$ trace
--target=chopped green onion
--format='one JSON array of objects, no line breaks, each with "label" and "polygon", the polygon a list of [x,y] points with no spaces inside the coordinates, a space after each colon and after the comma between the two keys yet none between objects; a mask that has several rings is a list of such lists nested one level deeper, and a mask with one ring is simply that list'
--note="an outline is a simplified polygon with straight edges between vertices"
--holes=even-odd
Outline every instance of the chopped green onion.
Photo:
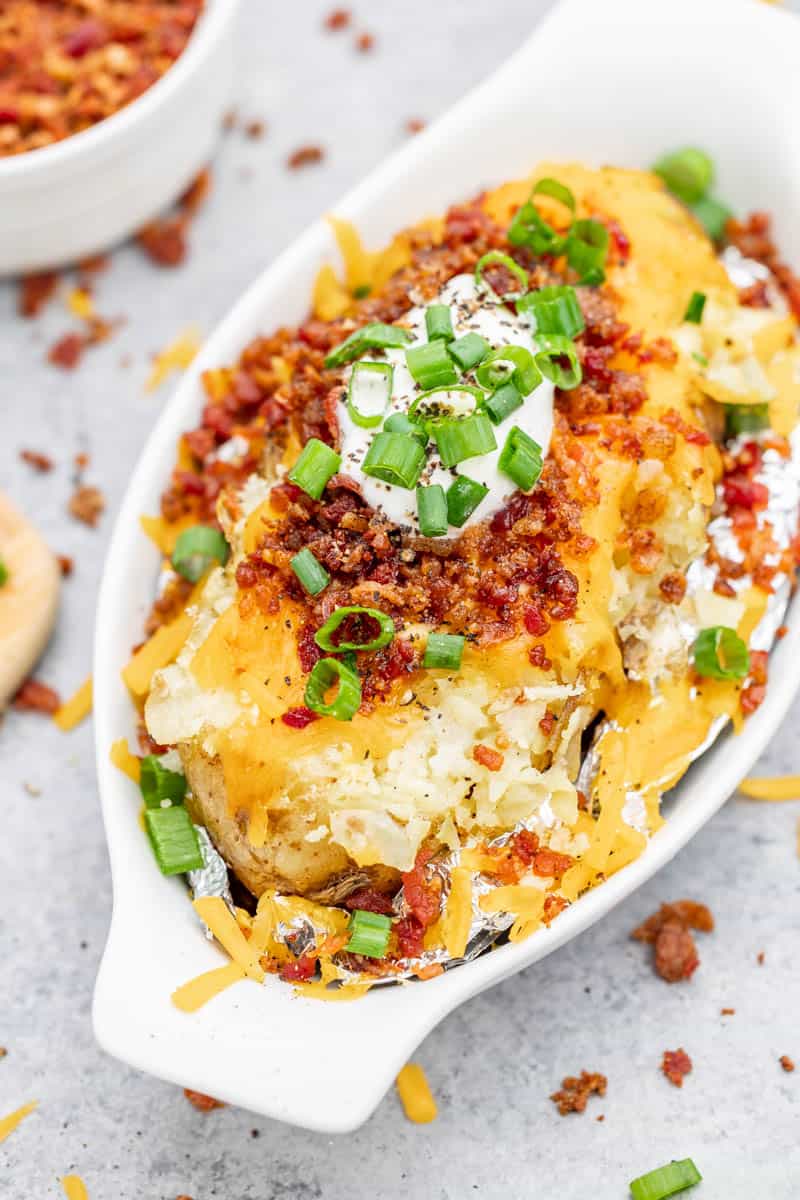
[{"label": "chopped green onion", "polygon": [[484,412],[476,412],[471,415],[463,418],[438,421],[432,425],[432,433],[435,440],[442,465],[446,468],[450,468],[465,460],[491,452],[497,445],[491,421]]},{"label": "chopped green onion", "polygon": [[4,561],[0,557],[0,587],[4,586],[8,581],[10,577],[10,574]]},{"label": "chopped green onion", "polygon": [[481,389],[469,384],[459,383],[455,385],[445,385],[430,389],[418,396],[409,408],[408,415],[411,420],[426,424],[431,429],[434,422],[444,419],[467,416],[476,411],[482,404],[486,394]]},{"label": "chopped green onion", "polygon": [[535,362],[533,354],[527,348],[517,345],[506,345],[491,351],[475,372],[479,383],[488,388],[496,388],[510,379],[522,396],[528,396],[541,382],[542,376]]},{"label": "chopped green onion", "polygon": [[594,285],[603,282],[605,277],[604,268],[608,249],[609,237],[607,228],[601,222],[591,219],[575,220],[569,233],[566,245],[567,263],[579,273],[581,283]]},{"label": "chopped green onion", "polygon": [[750,666],[750,658],[747,645],[732,628],[721,626],[713,626],[701,630],[696,639],[693,647],[694,667],[701,676],[718,679],[742,679],[747,676]]},{"label": "chopped green onion", "polygon": [[411,332],[399,326],[373,322],[355,331],[337,347],[327,355],[324,364],[326,368],[338,367],[350,362],[359,357],[365,350],[378,348],[382,349],[402,347],[413,339]]},{"label": "chopped green onion", "polygon": [[[540,348],[534,359],[543,375],[562,390],[570,390],[578,386],[582,379],[582,370],[574,343],[568,338],[557,335],[545,335],[537,339]],[[563,359],[568,360],[565,365]]]},{"label": "chopped green onion", "polygon": [[448,523],[458,528],[462,527],[467,520],[478,507],[488,493],[488,487],[466,476],[458,475],[447,491],[446,495],[448,519]]},{"label": "chopped green onion", "polygon": [[427,307],[425,314],[426,330],[429,341],[440,339],[451,342],[455,336],[452,325],[450,305],[437,303]]},{"label": "chopped green onion", "polygon": [[498,388],[488,397],[484,404],[485,411],[494,425],[499,425],[523,404],[523,398],[513,382],[509,381]]},{"label": "chopped green onion", "polygon": [[665,1200],[697,1184],[702,1180],[702,1176],[691,1159],[685,1159],[667,1164],[635,1179],[629,1185],[633,1200]]},{"label": "chopped green onion", "polygon": [[447,385],[457,382],[458,374],[448,353],[448,348],[445,342],[440,339],[406,349],[406,362],[409,370],[417,384],[424,389]]},{"label": "chopped green onion", "polygon": [[695,291],[692,294],[683,317],[684,322],[699,324],[701,323],[706,300],[706,296],[704,293]]},{"label": "chopped green onion", "polygon": [[423,426],[414,422],[404,413],[397,412],[390,415],[385,421],[383,427],[385,431],[410,435],[418,439],[423,446],[427,446],[429,439],[429,435]]},{"label": "chopped green onion", "polygon": [[305,547],[290,559],[290,565],[297,578],[307,593],[312,596],[320,594],[330,582],[330,575],[308,547]]},{"label": "chopped green onion", "polygon": [[170,807],[147,807],[144,814],[146,831],[159,868],[164,875],[169,876],[203,868],[204,861],[196,830],[184,805],[174,805]]},{"label": "chopped green onion", "polygon": [[490,349],[490,344],[482,337],[472,331],[449,343],[448,350],[451,357],[459,368],[463,371],[469,371],[483,361]]},{"label": "chopped green onion", "polygon": [[531,312],[536,320],[536,332],[543,334],[557,334],[572,338],[584,330],[585,324],[582,311],[574,288],[568,285],[543,288],[529,293],[517,303],[517,312]]},{"label": "chopped green onion", "polygon": [[[476,265],[474,275],[476,286],[489,292],[491,296],[500,301],[517,300],[528,290],[528,273],[508,255],[500,251],[493,250],[482,256]],[[506,269],[520,284],[519,290],[498,294],[484,276],[485,270],[492,266],[500,266]]]},{"label": "chopped green onion", "polygon": [[[394,623],[391,617],[377,609],[360,606],[344,606],[337,608],[314,636],[315,643],[322,649],[328,652],[360,651],[369,652],[379,649],[391,642],[394,636]],[[376,636],[359,641],[348,641],[334,642],[333,635],[345,621],[352,617],[369,620],[378,624],[380,630]]]},{"label": "chopped green onion", "polygon": [[465,642],[464,636],[438,633],[430,633],[427,640],[423,663],[423,667],[427,669],[435,669],[458,670],[461,664]]},{"label": "chopped green onion", "polygon": [[558,233],[541,215],[533,202],[535,195],[545,195],[558,201],[569,210],[571,219],[574,219],[575,207],[575,199],[569,188],[553,179],[546,178],[537,182],[528,199],[517,212],[507,233],[508,240],[514,245],[528,245],[534,254],[556,256],[563,251],[567,236]]},{"label": "chopped green onion", "polygon": [[576,207],[575,199],[571,190],[565,185],[553,178],[543,178],[537,182],[532,191],[531,197],[538,195],[545,195],[558,201],[574,215]]},{"label": "chopped green onion", "polygon": [[176,572],[191,582],[198,582],[214,561],[224,565],[229,557],[230,549],[224,536],[219,530],[209,526],[197,525],[184,530],[177,537],[172,556],[172,564]]},{"label": "chopped green onion", "polygon": [[347,410],[354,424],[362,428],[372,428],[380,424],[388,406],[392,390],[394,367],[388,363],[362,361],[354,364],[349,381],[347,399]]},{"label": "chopped green onion", "polygon": [[371,293],[372,288],[370,284],[367,283],[356,286],[353,290],[353,297],[356,299],[366,299]]},{"label": "chopped green onion", "polygon": [[415,486],[423,468],[426,456],[425,448],[416,436],[401,433],[381,431],[372,441],[362,462],[362,470],[365,474],[393,485],[409,489]]},{"label": "chopped green onion", "polygon": [[686,147],[666,155],[656,162],[653,168],[654,173],[662,179],[669,191],[687,204],[691,205],[702,198],[708,190],[713,180],[714,174],[713,162],[707,153],[695,147]]},{"label": "chopped green onion", "polygon": [[312,437],[305,445],[293,468],[288,474],[288,479],[313,499],[320,499],[329,480],[338,470],[341,463],[340,455],[319,439]]},{"label": "chopped green onion", "polygon": [[708,367],[709,363],[708,358],[704,355],[700,353],[696,352],[692,352],[691,357],[703,367]]},{"label": "chopped green onion", "polygon": [[757,432],[770,427],[769,408],[768,403],[750,405],[725,405],[725,434],[729,439],[745,433]]},{"label": "chopped green onion", "polygon": [[382,958],[387,953],[392,923],[390,916],[365,910],[354,909],[348,925],[349,940],[345,947],[348,952],[374,958]]},{"label": "chopped green onion", "polygon": [[711,240],[715,242],[722,242],[727,222],[732,216],[732,211],[722,203],[711,196],[705,196],[689,207],[693,214],[703,227]]},{"label": "chopped green onion", "polygon": [[[361,682],[357,672],[351,664],[332,658],[321,658],[314,666],[307,681],[304,697],[305,705],[314,712],[323,716],[331,716],[338,720],[347,721],[352,719],[361,704]],[[325,703],[325,697],[329,689],[338,681],[337,696],[329,703]]]},{"label": "chopped green onion", "polygon": [[416,492],[418,521],[421,534],[426,537],[439,537],[447,534],[448,530],[447,503],[443,487],[437,484],[424,487],[417,487]]},{"label": "chopped green onion", "polygon": [[509,432],[498,462],[498,469],[513,481],[522,492],[530,492],[539,479],[543,470],[542,449],[537,442],[516,425]]},{"label": "chopped green onion", "polygon": [[156,755],[147,755],[141,759],[140,772],[140,788],[145,805],[149,808],[157,808],[174,804],[182,804],[185,798],[187,787],[185,776],[179,772],[175,772],[164,767]]}]

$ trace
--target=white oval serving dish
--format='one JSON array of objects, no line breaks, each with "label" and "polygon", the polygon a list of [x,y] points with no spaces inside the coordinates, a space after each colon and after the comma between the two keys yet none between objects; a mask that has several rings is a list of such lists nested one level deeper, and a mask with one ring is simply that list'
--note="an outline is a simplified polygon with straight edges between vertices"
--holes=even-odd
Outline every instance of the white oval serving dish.
[{"label": "white oval serving dish", "polygon": [[202,14],[183,53],[161,79],[130,105],[86,130],[45,148],[0,159],[0,276],[23,273],[61,266],[107,249],[142,226],[173,201],[208,161],[221,130],[222,117],[230,102],[234,75],[234,33],[239,0],[207,0],[206,11]]},{"label": "white oval serving dish", "polygon": [[[290,988],[270,977],[265,986],[238,984],[191,1017],[170,1005],[175,986],[225,960],[201,931],[182,883],[159,876],[139,825],[137,789],[108,762],[111,741],[135,735],[132,708],[119,674],[151,601],[159,554],[140,533],[138,515],[156,511],[179,434],[196,420],[202,403],[200,372],[233,360],[254,334],[303,319],[317,268],[336,254],[329,228],[320,221],[286,251],[248,291],[206,345],[157,423],[134,473],[114,531],[99,600],[95,655],[95,711],[98,772],[114,882],[113,919],[93,1001],[95,1034],[106,1051],[143,1070],[281,1120],[325,1131],[348,1131],[365,1120],[421,1039],[455,1006],[553,951],[597,920],[669,860],[719,808],[764,748],[798,689],[800,605],[792,605],[789,633],[774,653],[767,699],[739,737],[725,736],[697,762],[668,802],[668,819],[642,857],[573,905],[548,928],[425,983],[376,989],[357,1003],[328,1004],[294,996]],[[370,244],[380,245],[399,229],[491,184],[529,173],[540,158],[645,166],[664,149],[691,141],[709,148],[720,167],[719,192],[739,210],[768,206],[775,214],[778,238],[789,257],[800,262],[800,140],[796,121],[800,23],[751,0],[604,0],[566,0],[499,71],[342,201],[336,213],[355,222]]]}]

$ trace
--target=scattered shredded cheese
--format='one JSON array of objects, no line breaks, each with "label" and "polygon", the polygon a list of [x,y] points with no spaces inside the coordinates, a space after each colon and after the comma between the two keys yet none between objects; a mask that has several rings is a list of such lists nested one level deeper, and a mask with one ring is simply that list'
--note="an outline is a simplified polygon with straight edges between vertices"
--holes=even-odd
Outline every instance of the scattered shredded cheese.
[{"label": "scattered shredded cheese", "polygon": [[88,321],[94,317],[95,313],[95,308],[93,300],[90,294],[84,288],[74,288],[67,294],[66,301],[67,307],[72,314],[80,319]]},{"label": "scattered shredded cheese", "polygon": [[456,867],[451,874],[451,886],[446,905],[443,922],[442,933],[448,955],[452,958],[461,958],[465,952],[472,920],[472,891],[470,871],[464,867]]},{"label": "scattered shredded cheese", "polygon": [[0,1143],[2,1143],[18,1126],[25,1118],[37,1108],[38,1101],[32,1101],[4,1117],[0,1119]]},{"label": "scattered shredded cheese", "polygon": [[196,517],[191,514],[187,514],[173,522],[168,522],[162,516],[154,517],[144,515],[140,516],[140,525],[144,532],[154,543],[165,557],[171,557],[178,537],[181,532],[197,523]]},{"label": "scattered shredded cheese", "polygon": [[249,944],[232,914],[220,896],[205,896],[193,901],[194,908],[218,941],[248,977],[260,983],[264,981],[264,972],[258,961],[258,949]]},{"label": "scattered shredded cheese", "polygon": [[396,1087],[407,1118],[414,1123],[429,1123],[436,1119],[438,1109],[422,1067],[415,1063],[408,1063],[402,1069],[396,1078]]},{"label": "scattered shredded cheese", "polygon": [[59,707],[53,715],[53,720],[60,729],[66,732],[71,730],[84,720],[92,712],[93,694],[92,676],[89,676],[73,695]]},{"label": "scattered shredded cheese", "polygon": [[758,800],[775,801],[796,800],[800,799],[800,775],[769,778],[747,778],[740,783],[739,788],[740,793],[749,798]]},{"label": "scattered shredded cheese", "polygon": [[126,739],[122,738],[112,744],[109,755],[111,763],[138,785],[140,781],[140,774],[141,760],[130,751]]},{"label": "scattered shredded cheese", "polygon": [[210,970],[188,981],[173,992],[171,998],[174,1005],[183,1012],[190,1013],[197,1011],[212,999],[233,984],[245,978],[244,970],[236,962],[230,962],[221,967]]},{"label": "scattered shredded cheese", "polygon": [[187,638],[192,626],[192,619],[185,611],[178,618],[158,628],[149,640],[136,651],[122,672],[122,678],[135,699],[143,701],[149,692],[153,675],[155,671],[171,663],[176,657]]},{"label": "scattered shredded cheese", "polygon": [[191,327],[184,331],[166,347],[155,355],[152,368],[145,385],[147,392],[156,391],[172,372],[186,369],[194,359],[201,346],[201,337],[197,328]]},{"label": "scattered shredded cheese", "polygon": [[75,1175],[69,1175],[62,1177],[61,1182],[67,1200],[89,1200],[88,1192],[85,1185],[79,1176]]}]

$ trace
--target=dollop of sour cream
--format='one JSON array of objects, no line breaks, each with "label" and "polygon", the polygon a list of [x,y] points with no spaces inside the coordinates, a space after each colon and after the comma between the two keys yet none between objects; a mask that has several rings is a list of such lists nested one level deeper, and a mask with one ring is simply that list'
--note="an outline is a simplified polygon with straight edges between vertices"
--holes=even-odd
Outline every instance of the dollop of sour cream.
[{"label": "dollop of sour cream", "polygon": [[[461,528],[450,527],[451,537],[472,525],[487,519],[504,506],[516,489],[515,483],[498,469],[498,460],[509,431],[515,424],[541,446],[543,458],[549,447],[553,424],[554,385],[544,377],[536,389],[524,399],[523,405],[494,430],[498,449],[484,455],[473,457],[449,469],[442,466],[433,441],[429,446],[428,459],[418,485],[441,484],[446,490],[460,473],[483,484],[489,491]],[[457,338],[473,331],[483,337],[493,349],[515,344],[535,352],[535,327],[531,318],[517,315],[478,290],[473,275],[463,274],[450,279],[434,302],[450,305],[452,327]],[[357,481],[367,503],[397,525],[419,530],[415,490],[394,486],[364,474],[360,468],[376,430],[363,428],[351,421],[344,393],[337,406],[340,435],[341,471]],[[394,369],[392,393],[385,417],[406,412],[423,390],[416,384],[406,364],[405,349],[426,343],[425,306],[414,307],[402,320],[413,334],[413,341],[403,348],[367,352],[364,359],[391,363]],[[462,383],[474,383],[472,371],[462,377]],[[458,387],[453,388],[453,402],[459,401]]]}]

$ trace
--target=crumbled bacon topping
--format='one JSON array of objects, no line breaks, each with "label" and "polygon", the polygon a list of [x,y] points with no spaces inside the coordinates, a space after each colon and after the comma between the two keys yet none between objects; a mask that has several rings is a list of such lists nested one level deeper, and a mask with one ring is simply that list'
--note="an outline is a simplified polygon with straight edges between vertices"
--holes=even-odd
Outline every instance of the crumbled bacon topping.
[{"label": "crumbled bacon topping", "polygon": [[214,1109],[224,1107],[223,1102],[205,1094],[186,1088],[184,1088],[184,1094],[187,1100],[200,1112],[208,1112]]},{"label": "crumbled bacon topping", "polygon": [[781,1067],[785,1072],[790,1073],[795,1070],[795,1064],[792,1058],[788,1055],[782,1055],[779,1060]]},{"label": "crumbled bacon topping", "polygon": [[86,485],[80,485],[70,499],[68,507],[70,514],[78,520],[93,528],[98,524],[99,519],[105,508],[105,499],[102,492],[97,487]]},{"label": "crumbled bacon topping", "polygon": [[324,157],[324,150],[321,146],[313,144],[309,144],[299,147],[288,156],[287,165],[291,170],[295,170],[321,162]]},{"label": "crumbled bacon topping", "polygon": [[47,271],[26,276],[20,280],[18,298],[18,310],[21,316],[28,318],[33,318],[38,316],[55,293],[59,280],[58,272]]},{"label": "crumbled bacon topping", "polygon": [[59,694],[51,687],[30,677],[23,684],[15,696],[13,702],[14,708],[27,711],[34,711],[49,715],[55,713],[61,705]]},{"label": "crumbled bacon topping", "polygon": [[54,466],[53,460],[48,456],[41,452],[28,449],[24,449],[20,451],[20,458],[34,469],[40,473],[46,473],[52,470]]},{"label": "crumbled bacon topping", "polygon": [[601,1073],[591,1073],[583,1070],[579,1077],[565,1077],[562,1081],[562,1086],[560,1090],[552,1094],[550,1098],[556,1105],[561,1116],[565,1116],[571,1113],[584,1113],[590,1096],[594,1094],[605,1096],[607,1088],[607,1078]]},{"label": "crumbled bacon topping", "polygon": [[707,906],[690,900],[683,900],[663,905],[630,935],[635,939],[654,945],[654,963],[656,971],[666,982],[677,982],[689,979],[699,965],[699,959],[691,929],[709,932],[714,928],[713,916]]},{"label": "crumbled bacon topping", "polygon": [[661,1069],[666,1078],[676,1087],[682,1087],[684,1078],[692,1069],[692,1062],[689,1055],[680,1047],[678,1050],[672,1051],[666,1050],[663,1054]]}]

